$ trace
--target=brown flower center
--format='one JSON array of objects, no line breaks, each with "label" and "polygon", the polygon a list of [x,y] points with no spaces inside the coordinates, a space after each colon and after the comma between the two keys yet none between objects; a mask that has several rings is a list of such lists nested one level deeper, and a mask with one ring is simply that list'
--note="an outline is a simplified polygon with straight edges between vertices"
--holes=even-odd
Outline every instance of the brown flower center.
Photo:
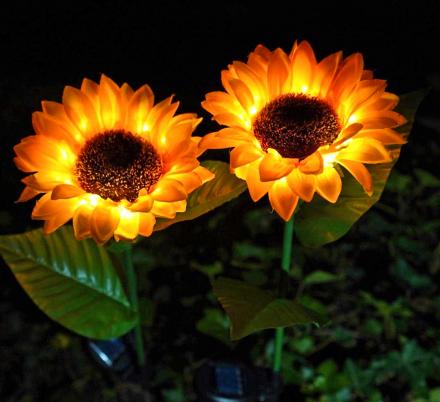
[{"label": "brown flower center", "polygon": [[148,191],[159,179],[162,173],[162,164],[161,159],[152,145],[138,136],[123,130],[110,130],[99,134],[87,141],[81,150],[76,163],[75,172],[80,186],[86,191],[114,201],[119,201],[123,199],[133,202],[137,199],[139,191],[145,187]]},{"label": "brown flower center", "polygon": [[259,141],[264,151],[270,148],[277,150],[283,157],[294,158],[303,158],[313,153],[321,146],[332,143],[337,137],[341,127],[337,115],[331,106],[323,100],[302,94],[288,94],[282,95],[268,103],[258,114],[253,124],[253,131],[255,136]]}]

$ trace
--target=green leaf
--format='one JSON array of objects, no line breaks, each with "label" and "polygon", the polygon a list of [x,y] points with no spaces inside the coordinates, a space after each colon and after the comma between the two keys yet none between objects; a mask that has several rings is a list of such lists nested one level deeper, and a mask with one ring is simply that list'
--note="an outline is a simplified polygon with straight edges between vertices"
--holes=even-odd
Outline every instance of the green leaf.
[{"label": "green leaf", "polygon": [[231,345],[228,332],[229,326],[229,320],[224,313],[224,312],[217,308],[206,308],[204,311],[204,316],[197,322],[196,327],[198,331],[214,338],[215,338],[229,346]]},{"label": "green leaf", "polygon": [[291,326],[296,324],[321,323],[321,317],[313,311],[306,308],[296,301],[284,299],[279,299],[271,294],[250,285],[244,282],[226,278],[219,278],[213,282],[213,289],[214,293],[225,310],[231,321],[231,339],[236,340],[240,339],[254,332],[264,329]]},{"label": "green leaf", "polygon": [[173,224],[180,222],[194,219],[204,214],[237,197],[246,189],[246,185],[245,181],[239,179],[234,175],[230,173],[230,169],[228,164],[220,161],[206,161],[201,164],[215,174],[215,178],[200,187],[189,195],[187,203],[187,207],[186,212],[178,213],[174,219],[158,219],[154,231],[162,230]]},{"label": "green leaf", "polygon": [[[297,237],[303,245],[310,247],[318,247],[337,240],[348,232],[354,223],[378,201],[383,191],[389,175],[399,155],[400,146],[392,150],[395,157],[392,163],[373,165],[367,165],[374,182],[372,197],[368,196],[357,181],[349,173],[344,170],[343,187],[340,197],[336,203],[332,204],[316,195],[311,203],[303,203],[296,214],[295,229]],[[405,136],[409,135],[417,108],[426,94],[426,89],[401,96],[397,111],[405,115],[409,122],[397,130]]]},{"label": "green leaf", "polygon": [[326,283],[333,282],[340,280],[341,280],[341,277],[331,273],[319,270],[318,270],[311,273],[304,278],[303,283],[306,285],[310,285]]},{"label": "green leaf", "polygon": [[136,323],[137,315],[132,309],[106,250],[91,240],[76,241],[71,226],[65,226],[49,236],[44,235],[41,229],[15,235],[0,236],[0,252],[20,284],[39,308],[51,318],[74,332],[87,337],[101,339],[115,338],[128,332]]}]

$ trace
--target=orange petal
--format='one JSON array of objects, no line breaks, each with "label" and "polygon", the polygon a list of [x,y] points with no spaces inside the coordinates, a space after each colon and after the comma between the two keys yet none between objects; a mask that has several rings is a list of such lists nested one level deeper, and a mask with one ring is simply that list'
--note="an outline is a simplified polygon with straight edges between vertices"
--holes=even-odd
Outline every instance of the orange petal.
[{"label": "orange petal", "polygon": [[111,79],[102,74],[99,87],[99,94],[100,108],[99,110],[102,124],[104,129],[109,130],[114,128],[118,122],[120,123],[121,112],[120,107],[120,93],[119,88]]},{"label": "orange petal", "polygon": [[354,138],[371,138],[381,142],[381,143],[385,145],[392,144],[404,144],[407,142],[402,135],[391,129],[380,129],[376,130],[362,130],[355,135]]},{"label": "orange petal", "polygon": [[339,135],[337,139],[333,144],[333,145],[337,145],[342,143],[352,137],[356,134],[363,128],[362,124],[358,123],[353,123],[343,129]]},{"label": "orange petal", "polygon": [[153,206],[150,212],[154,214],[155,216],[164,218],[173,219],[176,215],[176,211],[172,203],[166,202],[154,201]]},{"label": "orange petal", "polygon": [[341,192],[342,188],[342,183],[341,178],[335,168],[327,167],[321,174],[314,176],[316,177],[317,191],[323,198],[332,203],[336,202]]},{"label": "orange petal", "polygon": [[165,202],[172,202],[184,200],[187,198],[187,194],[183,185],[179,182],[175,180],[167,179],[161,179],[155,186],[155,188],[151,195],[154,200]]},{"label": "orange petal", "polygon": [[85,78],[82,82],[80,90],[89,98],[93,105],[96,111],[99,111],[99,85],[93,81],[89,79]]},{"label": "orange petal", "polygon": [[145,126],[147,117],[149,113],[153,106],[154,100],[154,95],[151,89],[148,85],[144,85],[135,91],[129,102],[128,106],[127,119],[126,123],[129,129],[135,132],[139,133],[143,131],[147,127]]},{"label": "orange petal", "polygon": [[307,41],[302,41],[298,46],[294,53],[292,60],[292,65],[291,69],[292,73],[292,91],[296,93],[299,92],[306,92],[310,88],[312,81],[314,72],[316,65],[316,61],[313,50],[310,45]]},{"label": "orange petal", "polygon": [[385,148],[382,143],[374,139],[364,137],[366,138],[352,139],[346,148],[340,151],[337,157],[338,159],[354,161],[365,163],[383,163],[390,162],[392,159],[389,152]]},{"label": "orange petal", "polygon": [[68,184],[59,184],[53,189],[51,197],[52,200],[62,199],[66,199],[76,197],[81,195],[85,193],[86,192],[82,189],[76,186]]},{"label": "orange petal", "polygon": [[382,111],[375,111],[363,113],[358,119],[359,123],[363,124],[364,129],[373,129],[390,128],[394,128],[402,125],[406,123],[406,118],[396,112],[389,110],[384,110]]},{"label": "orange petal", "polygon": [[356,84],[360,80],[363,70],[363,59],[361,53],[356,53],[351,55],[345,59],[334,80],[330,90],[331,94],[334,104],[340,104],[340,99],[344,99],[352,90]]},{"label": "orange petal", "polygon": [[246,64],[238,61],[233,63],[236,72],[240,80],[243,81],[246,86],[251,90],[254,95],[254,102],[258,103],[259,101],[264,99],[266,92],[264,81]]},{"label": "orange petal", "polygon": [[269,63],[267,73],[267,78],[269,95],[271,99],[276,97],[283,93],[283,88],[286,81],[289,75],[290,62],[285,52],[281,49],[276,49],[272,54]]},{"label": "orange petal", "polygon": [[148,237],[152,234],[154,226],[156,222],[156,220],[153,214],[149,213],[139,213],[139,234],[143,236]]},{"label": "orange petal", "polygon": [[229,83],[234,94],[237,99],[241,105],[244,111],[249,111],[254,105],[254,99],[252,93],[249,89],[245,83],[238,79],[232,79]]},{"label": "orange petal", "polygon": [[154,200],[148,193],[147,195],[143,196],[141,196],[137,199],[135,203],[134,203],[128,208],[132,211],[137,212],[147,212],[151,210]]},{"label": "orange petal", "polygon": [[314,175],[310,174],[304,174],[298,169],[294,169],[288,177],[287,175],[287,180],[290,187],[293,191],[296,194],[302,199],[308,202],[312,201],[316,188],[316,180]]},{"label": "orange petal", "polygon": [[232,150],[230,154],[230,164],[232,168],[236,168],[245,165],[254,161],[262,157],[263,155],[262,151],[257,148],[253,145],[249,144],[245,144],[237,147]]},{"label": "orange petal", "polygon": [[117,227],[119,223],[120,219],[119,213],[117,208],[102,205],[98,205],[94,210],[91,217],[90,221],[90,225],[91,233],[96,242],[100,244],[103,244],[109,240],[113,236],[114,232]]},{"label": "orange petal", "polygon": [[347,169],[352,175],[362,186],[364,190],[368,195],[372,196],[373,187],[373,183],[371,175],[366,167],[362,163],[353,161],[337,159],[338,163]]},{"label": "orange petal", "polygon": [[324,162],[322,156],[319,151],[314,153],[301,161],[300,160],[299,168],[301,172],[308,174],[313,174],[322,172]]},{"label": "orange petal", "polygon": [[298,203],[299,197],[293,193],[288,184],[286,180],[280,180],[275,182],[269,191],[269,199],[272,206],[277,213],[286,221],[290,219]]},{"label": "orange petal", "polygon": [[64,90],[63,95],[63,103],[65,106],[66,113],[72,122],[82,134],[83,133],[86,137],[96,133],[101,128],[98,120],[97,113],[89,97],[79,90],[75,88],[67,86]]},{"label": "orange petal", "polygon": [[88,205],[83,205],[76,210],[73,217],[73,225],[75,237],[79,240],[81,240],[91,236],[90,220],[93,212],[94,208]]},{"label": "orange petal", "polygon": [[293,165],[282,158],[283,157],[278,157],[268,152],[263,158],[259,166],[260,179],[262,182],[273,181],[281,178],[287,175],[292,171]]},{"label": "orange petal", "polygon": [[264,196],[269,191],[273,184],[273,182],[262,182],[260,179],[260,175],[259,170],[258,163],[254,163],[250,165],[247,171],[245,178],[251,198],[255,203]]},{"label": "orange petal", "polygon": [[324,58],[316,67],[311,91],[312,94],[315,94],[325,98],[330,87],[339,65],[342,58],[342,52],[338,52]]},{"label": "orange petal", "polygon": [[200,166],[195,169],[194,168],[194,173],[198,175],[202,181],[202,183],[205,183],[214,179],[216,175],[206,168],[202,166]]},{"label": "orange petal", "polygon": [[37,195],[41,193],[40,191],[37,191],[32,188],[28,187],[25,187],[23,191],[21,193],[19,197],[16,202],[25,202],[33,198]]},{"label": "orange petal", "polygon": [[384,92],[386,85],[386,80],[375,80],[370,80],[360,81],[353,92],[346,101],[350,106],[348,110],[348,114],[354,113],[360,107],[364,104],[368,104],[375,100],[381,97]]}]

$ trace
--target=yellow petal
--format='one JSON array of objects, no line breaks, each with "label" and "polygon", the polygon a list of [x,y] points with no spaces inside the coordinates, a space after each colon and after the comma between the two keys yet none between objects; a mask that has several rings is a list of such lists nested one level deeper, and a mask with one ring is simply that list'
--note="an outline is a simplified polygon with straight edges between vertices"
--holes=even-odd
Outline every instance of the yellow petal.
[{"label": "yellow petal", "polygon": [[341,178],[335,168],[328,167],[320,174],[315,176],[316,178],[317,191],[323,198],[332,203],[336,202],[341,192],[342,188],[342,183]]},{"label": "yellow petal", "polygon": [[298,169],[294,169],[287,177],[288,184],[295,194],[296,194],[302,199],[308,202],[312,201],[316,188],[316,180],[314,175],[310,174],[304,174]]},{"label": "yellow petal", "polygon": [[392,161],[390,154],[382,144],[378,141],[374,139],[364,137],[366,138],[352,139],[346,148],[340,151],[337,157],[338,159],[354,161],[365,163],[384,163]]},{"label": "yellow petal", "polygon": [[118,208],[102,205],[98,205],[94,210],[91,217],[90,221],[90,225],[91,233],[96,242],[100,244],[103,244],[109,240],[113,235],[119,223],[120,218]]},{"label": "yellow petal", "polygon": [[281,178],[287,175],[292,171],[293,165],[285,160],[281,157],[277,157],[271,153],[267,153],[262,160],[259,167],[260,178],[262,182],[273,181]]},{"label": "yellow petal", "polygon": [[372,196],[373,187],[373,183],[371,175],[366,167],[362,163],[353,161],[337,159],[338,163],[347,169],[352,175],[362,186],[364,190],[368,195]]},{"label": "yellow petal", "polygon": [[132,240],[136,238],[139,232],[140,214],[142,213],[136,212],[131,212],[124,208],[119,208],[120,218],[119,223],[114,233],[114,235],[117,240],[121,239],[128,240]]},{"label": "yellow petal", "polygon": [[269,191],[269,199],[271,204],[275,211],[279,214],[281,218],[287,221],[291,218],[296,207],[297,206],[299,197],[295,194],[291,190],[286,180],[277,180],[272,186]]},{"label": "yellow petal", "polygon": [[253,145],[249,144],[245,144],[237,147],[232,150],[230,154],[230,164],[232,168],[236,168],[245,165],[254,161],[262,157],[264,153]]},{"label": "yellow petal", "polygon": [[147,212],[151,210],[154,201],[150,194],[148,194],[144,196],[141,196],[137,199],[135,203],[128,207],[131,211],[138,212]]},{"label": "yellow petal", "polygon": [[155,189],[151,193],[152,198],[155,200],[165,202],[172,202],[184,200],[187,198],[187,194],[183,185],[179,182],[175,180],[166,179],[162,179],[155,185]]},{"label": "yellow petal", "polygon": [[82,189],[76,186],[68,184],[59,184],[53,189],[51,197],[52,200],[62,199],[66,199],[76,197],[81,195],[85,193],[86,192]]}]

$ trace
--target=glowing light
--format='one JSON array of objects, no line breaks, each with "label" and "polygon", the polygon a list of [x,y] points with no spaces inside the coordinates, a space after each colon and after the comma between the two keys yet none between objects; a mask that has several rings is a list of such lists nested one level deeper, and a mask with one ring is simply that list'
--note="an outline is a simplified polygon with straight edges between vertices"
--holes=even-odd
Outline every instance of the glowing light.
[{"label": "glowing light", "polygon": [[91,206],[96,207],[98,205],[99,201],[99,196],[95,194],[90,194],[88,197],[88,201]]},{"label": "glowing light", "polygon": [[133,214],[123,206],[119,206],[118,209],[119,209],[120,217],[123,219],[129,219],[131,218]]},{"label": "glowing light", "polygon": [[324,165],[328,166],[333,164],[336,159],[337,155],[337,153],[328,153],[323,155]]},{"label": "glowing light", "polygon": [[250,108],[249,113],[249,114],[253,116],[254,115],[257,113],[257,109],[255,105],[254,105]]},{"label": "glowing light", "polygon": [[142,125],[142,132],[146,132],[149,131],[150,128],[149,127],[148,123],[146,122],[145,121]]},{"label": "glowing light", "polygon": [[306,93],[308,89],[308,86],[306,85],[302,85],[301,87],[301,91],[302,93]]},{"label": "glowing light", "polygon": [[348,122],[350,124],[352,124],[356,122],[357,120],[357,116],[354,114],[353,114],[349,117]]},{"label": "glowing light", "polygon": [[82,131],[86,131],[87,127],[88,127],[88,123],[87,119],[83,118],[82,120],[81,118],[80,124],[80,128]]}]

